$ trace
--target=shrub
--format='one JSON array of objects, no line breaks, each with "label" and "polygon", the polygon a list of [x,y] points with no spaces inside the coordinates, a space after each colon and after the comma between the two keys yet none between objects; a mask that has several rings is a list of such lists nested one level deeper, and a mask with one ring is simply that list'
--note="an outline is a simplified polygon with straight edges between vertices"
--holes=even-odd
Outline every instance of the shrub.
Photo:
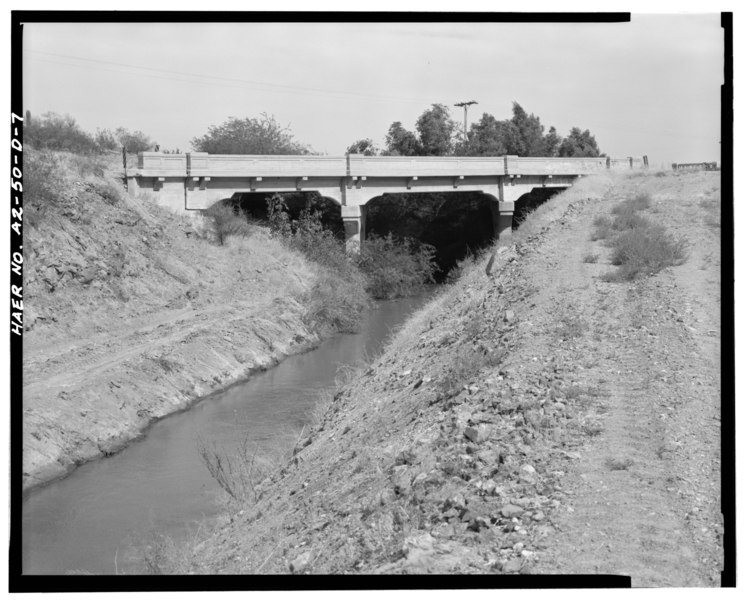
[{"label": "shrub", "polygon": [[97,129],[96,133],[93,138],[99,150],[105,151],[118,150],[124,147],[127,153],[136,153],[150,150],[154,147],[154,143],[149,136],[140,131],[131,131],[123,127],[119,127],[113,132],[108,129]]},{"label": "shrub", "polygon": [[343,243],[323,227],[320,213],[307,209],[301,212],[298,220],[292,221],[288,214],[285,201],[280,194],[274,194],[268,201],[268,215],[272,234],[289,247],[302,253],[308,259],[321,267],[320,277],[304,299],[307,309],[304,319],[307,325],[317,330],[330,329],[343,332],[356,331],[363,313],[368,304],[366,293],[366,279],[346,253]]},{"label": "shrub", "polygon": [[304,320],[307,325],[316,330],[330,329],[341,332],[354,332],[358,330],[361,316],[368,305],[368,298],[365,292],[364,283],[361,276],[354,280],[343,278],[337,273],[324,268],[322,273],[318,278],[313,287],[304,299],[307,309],[304,316]]},{"label": "shrub", "polygon": [[114,133],[107,129],[97,129],[97,130],[94,136],[94,140],[97,146],[101,150],[116,150],[120,148],[120,144]]},{"label": "shrub", "polygon": [[252,232],[252,227],[244,215],[239,211],[238,207],[228,204],[222,202],[218,202],[203,212],[211,221],[213,232],[219,245],[224,245],[229,236],[237,236],[248,237]]},{"label": "shrub", "polygon": [[612,223],[611,219],[605,216],[598,216],[593,222],[594,227],[590,239],[593,241],[603,240],[609,238],[612,232]]},{"label": "shrub", "polygon": [[613,242],[612,264],[621,266],[619,270],[604,277],[606,281],[626,281],[631,280],[642,274],[656,273],[668,266],[681,265],[687,257],[687,239],[676,239],[661,226],[646,222],[645,226],[620,233]]},{"label": "shrub", "polygon": [[616,215],[611,225],[612,229],[617,232],[639,229],[646,227],[648,222],[644,217],[632,211],[625,211],[627,212],[622,212]]},{"label": "shrub", "polygon": [[25,152],[24,159],[24,172],[23,181],[25,217],[31,225],[35,225],[37,217],[41,217],[48,208],[59,203],[61,190],[65,187],[63,172],[58,160],[51,152],[40,152],[30,149]]},{"label": "shrub", "polygon": [[140,131],[130,131],[123,127],[118,127],[115,134],[120,146],[125,148],[127,153],[135,153],[147,151],[154,147],[154,142],[147,135]]},{"label": "shrub", "polygon": [[63,116],[50,112],[32,120],[24,125],[24,143],[36,149],[60,150],[78,153],[89,153],[94,152],[98,149],[93,136],[82,130],[73,117],[69,115]]},{"label": "shrub", "polygon": [[219,126],[211,126],[205,136],[192,138],[191,144],[195,150],[216,154],[281,154],[285,155],[302,154],[310,154],[308,146],[295,140],[289,129],[279,124],[274,117],[264,113],[258,118],[246,118],[242,119],[231,117],[225,122]]},{"label": "shrub", "polygon": [[372,236],[365,241],[357,258],[357,265],[367,278],[367,290],[373,297],[389,299],[415,294],[427,283],[434,283],[433,275],[438,267],[434,260],[435,250],[433,246],[423,244],[411,239],[397,240],[390,233],[385,237]]},{"label": "shrub", "polygon": [[[457,261],[456,265],[449,271],[444,279],[443,283],[450,284],[457,282],[464,273],[473,265],[477,263],[480,257],[471,251],[469,251],[467,255],[461,259]],[[491,257],[489,264],[494,264],[490,261],[495,261],[495,253],[491,251]]]},{"label": "shrub", "polygon": [[628,213],[636,211],[645,210],[649,208],[651,204],[651,196],[647,193],[640,193],[632,198],[625,200],[617,205],[612,209],[612,213],[616,215]]},{"label": "shrub", "polygon": [[583,257],[583,262],[586,263],[597,263],[598,259],[599,259],[599,255],[594,253],[589,253]]}]

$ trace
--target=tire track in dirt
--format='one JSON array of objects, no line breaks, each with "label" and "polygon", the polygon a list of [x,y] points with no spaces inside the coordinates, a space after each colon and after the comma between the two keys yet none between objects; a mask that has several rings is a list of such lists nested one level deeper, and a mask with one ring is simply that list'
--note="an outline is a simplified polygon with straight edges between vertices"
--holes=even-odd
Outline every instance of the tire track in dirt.
[{"label": "tire track in dirt", "polygon": [[[576,221],[569,230],[550,235],[546,244],[561,248],[568,244],[576,250],[567,253],[551,276],[540,277],[547,296],[559,293],[558,302],[574,303],[593,320],[594,339],[579,356],[585,362],[597,354],[597,365],[584,374],[585,383],[603,388],[609,397],[595,401],[602,422],[598,432],[593,429],[565,486],[570,504],[556,515],[557,534],[548,540],[548,549],[534,569],[539,572],[628,574],[634,586],[715,586],[720,562],[717,536],[709,537],[701,526],[695,536],[694,515],[705,514],[693,505],[694,494],[685,489],[682,473],[696,470],[694,487],[701,490],[712,530],[715,526],[714,508],[719,502],[712,462],[718,438],[711,427],[700,428],[704,410],[713,412],[718,405],[718,391],[711,387],[707,396],[690,393],[701,353],[680,315],[684,305],[704,304],[705,292],[689,275],[693,268],[675,268],[635,283],[607,283],[593,278],[588,295],[565,295],[566,288],[584,289],[584,276],[580,279],[581,254],[591,248],[589,234],[594,216],[609,210],[616,198],[608,197],[605,202],[590,207],[584,218]],[[587,281],[613,267],[585,263]],[[707,448],[700,461],[693,458],[703,446]],[[701,368],[701,379],[708,379]],[[595,251],[607,253],[598,246]]]}]

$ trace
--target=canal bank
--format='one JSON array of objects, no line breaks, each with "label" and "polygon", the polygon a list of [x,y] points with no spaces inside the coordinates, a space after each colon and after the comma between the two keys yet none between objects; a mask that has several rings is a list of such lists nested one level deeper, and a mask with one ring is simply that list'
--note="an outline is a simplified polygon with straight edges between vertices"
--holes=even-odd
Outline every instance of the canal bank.
[{"label": "canal bank", "polygon": [[306,351],[334,332],[309,317],[310,299],[319,280],[334,284],[336,276],[289,249],[261,228],[254,228],[248,237],[233,236],[218,245],[208,220],[177,216],[142,198],[128,196],[123,189],[116,158],[107,160],[64,153],[29,153],[27,157],[29,180],[36,183],[34,202],[29,201],[24,230],[23,478],[24,491],[67,474],[79,464],[117,452],[162,417],[186,409],[201,398],[266,369],[290,355]]},{"label": "canal bank", "polygon": [[[227,574],[250,573],[428,574],[603,573],[630,576],[634,586],[718,586],[722,558],[720,500],[719,212],[720,198],[718,174],[653,174],[586,179],[543,206],[520,227],[515,246],[500,251],[487,275],[485,257],[406,323],[381,356],[339,388],[314,433],[299,442],[294,456],[262,489],[262,494],[231,510],[224,525],[158,555],[158,572]],[[615,206],[640,194],[648,196],[641,214],[690,244],[687,262],[627,282],[607,279],[616,269],[610,247],[592,235],[596,218],[610,217]]]},{"label": "canal bank", "polygon": [[430,291],[420,297],[378,302],[364,315],[359,333],[334,336],[308,352],[289,357],[280,364],[214,395],[178,415],[172,415],[154,424],[144,437],[114,456],[82,465],[68,477],[28,493],[23,506],[23,572],[27,574],[132,574],[146,571],[147,548],[167,536],[182,542],[193,537],[198,530],[213,527],[223,514],[226,504],[223,491],[207,470],[202,453],[215,451],[226,457],[240,457],[244,447],[265,470],[283,462],[302,432],[310,430],[318,402],[334,389],[336,377],[342,370],[354,368],[377,355],[388,336],[414,309],[424,302]]}]

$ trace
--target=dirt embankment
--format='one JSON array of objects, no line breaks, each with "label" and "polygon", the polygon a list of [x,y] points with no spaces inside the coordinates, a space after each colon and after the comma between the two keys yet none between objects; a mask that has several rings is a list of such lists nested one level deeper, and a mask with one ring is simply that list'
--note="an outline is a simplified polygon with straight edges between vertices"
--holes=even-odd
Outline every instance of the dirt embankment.
[{"label": "dirt embankment", "polygon": [[[317,432],[298,446],[292,461],[265,486],[261,500],[239,508],[194,546],[172,556],[166,570],[213,573],[605,573],[630,575],[636,586],[718,585],[721,561],[720,468],[719,174],[697,173],[589,178],[542,207],[521,229],[518,244],[501,252],[489,277],[480,263],[410,320],[376,361],[337,393]],[[651,194],[651,207],[642,214],[689,240],[690,255],[686,263],[630,283],[605,282],[599,276],[615,268],[603,243],[590,241],[593,220],[640,190]]]},{"label": "dirt embankment", "polygon": [[187,407],[196,400],[317,343],[320,337],[305,324],[303,299],[317,278],[318,269],[259,230],[251,238],[230,238],[225,247],[208,240],[203,220],[175,216],[145,200],[128,197],[118,176],[117,159],[109,163],[59,153],[42,165],[56,161],[57,188],[49,191],[43,214],[29,211],[24,234],[24,282],[25,286],[23,475],[24,489],[66,474],[79,463],[114,452],[141,433],[152,421]]}]

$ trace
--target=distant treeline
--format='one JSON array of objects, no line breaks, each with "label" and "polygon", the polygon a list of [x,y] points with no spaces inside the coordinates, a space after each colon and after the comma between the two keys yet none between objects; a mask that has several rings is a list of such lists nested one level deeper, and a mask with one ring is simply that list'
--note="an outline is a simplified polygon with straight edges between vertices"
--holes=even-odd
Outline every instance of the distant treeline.
[{"label": "distant treeline", "polygon": [[371,139],[359,139],[347,148],[347,152],[368,155],[401,156],[490,156],[513,155],[529,157],[590,157],[605,156],[600,151],[594,136],[589,131],[574,127],[565,138],[560,137],[552,125],[547,132],[537,116],[527,113],[518,103],[514,101],[511,118],[499,121],[491,114],[485,112],[477,123],[471,123],[469,131],[463,131],[450,116],[449,107],[435,103],[418,118],[414,131],[406,130],[400,121],[393,122],[386,135],[384,149],[378,149]]},{"label": "distant treeline", "polygon": [[[416,121],[415,131],[406,130],[401,121],[393,121],[385,137],[385,148],[380,148],[369,138],[357,140],[345,150],[349,153],[390,156],[490,156],[513,155],[528,157],[603,157],[593,134],[574,126],[563,139],[552,125],[547,132],[536,115],[528,113],[514,101],[511,119],[499,120],[485,112],[477,123],[472,123],[468,131],[463,131],[451,117],[448,106],[433,103]],[[23,133],[25,143],[39,149],[62,150],[80,153],[125,149],[128,153],[151,151],[171,152],[161,148],[145,133],[120,127],[114,130],[98,128],[94,134],[84,131],[72,116],[49,113],[33,119],[28,114]],[[315,153],[310,146],[296,140],[288,127],[281,126],[273,116],[262,113],[259,118],[230,118],[220,125],[210,127],[206,133],[190,140],[193,151],[221,154],[295,155]]]}]

